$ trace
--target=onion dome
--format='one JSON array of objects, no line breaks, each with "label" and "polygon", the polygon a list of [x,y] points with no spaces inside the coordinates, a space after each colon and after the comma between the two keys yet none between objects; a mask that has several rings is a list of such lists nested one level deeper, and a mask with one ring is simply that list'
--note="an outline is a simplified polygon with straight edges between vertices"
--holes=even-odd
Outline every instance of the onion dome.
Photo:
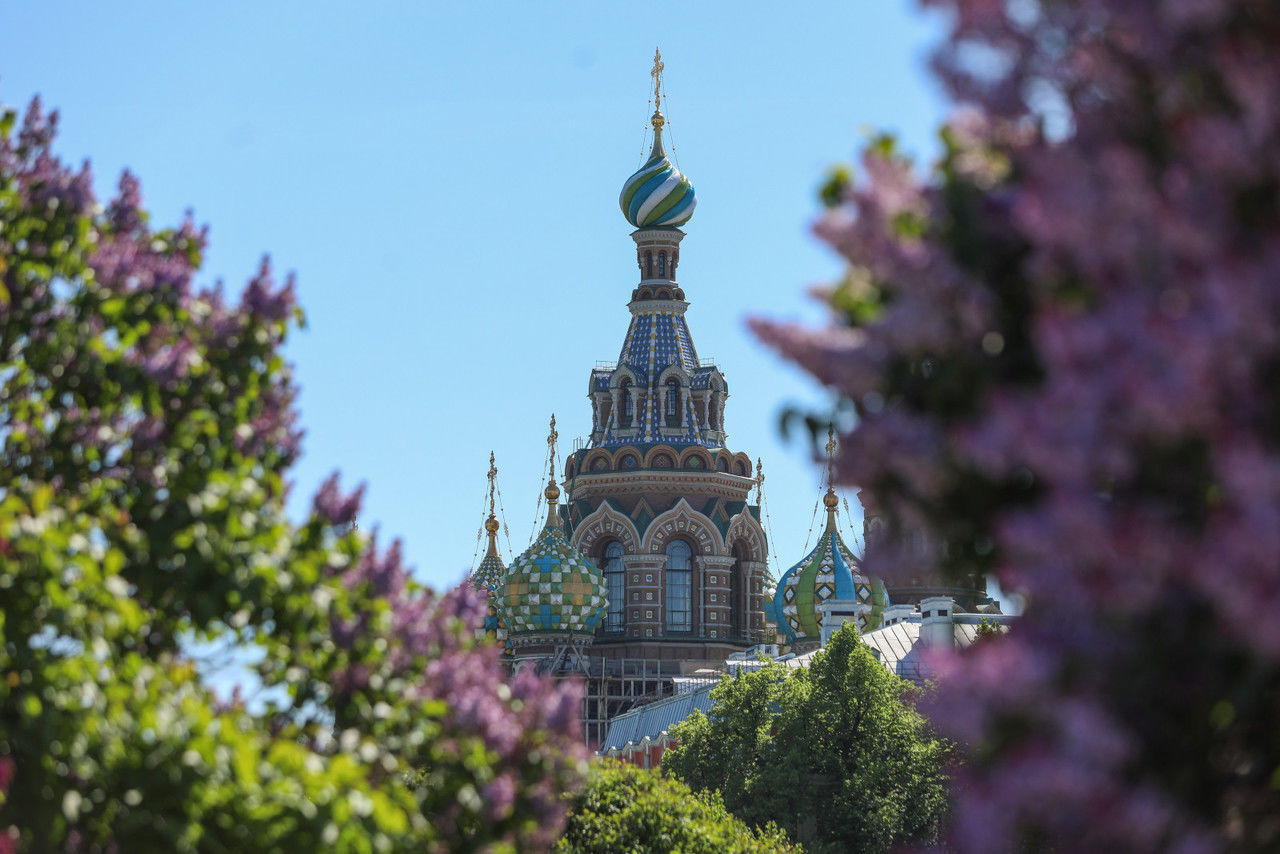
[{"label": "onion dome", "polygon": [[661,76],[664,66],[659,52],[655,50],[654,65],[650,75],[654,78],[654,95],[655,111],[651,120],[654,131],[653,143],[649,157],[644,165],[625,182],[620,195],[620,207],[627,220],[637,228],[678,227],[688,222],[696,205],[694,189],[689,180],[669,161],[663,148],[662,133],[665,121],[660,109],[662,101]]},{"label": "onion dome", "polygon": [[697,206],[693,185],[670,161],[663,149],[661,133],[664,121],[660,112],[655,112],[653,119],[654,141],[649,158],[644,165],[625,182],[619,198],[620,207],[627,220],[636,228],[661,227],[678,227],[688,222]]},{"label": "onion dome", "polygon": [[506,568],[498,552],[497,541],[497,532],[500,526],[496,517],[491,511],[484,525],[488,540],[487,550],[483,558],[471,574],[471,583],[477,586],[483,585],[492,591],[500,590],[506,575]]},{"label": "onion dome", "polygon": [[823,499],[827,514],[826,527],[812,551],[782,575],[772,600],[765,605],[766,617],[776,623],[780,635],[789,643],[820,641],[822,615],[817,606],[828,600],[856,602],[858,606],[857,624],[860,633],[878,628],[887,597],[883,582],[860,574],[860,564],[845,544],[836,527],[835,516],[839,499],[830,487]]},{"label": "onion dome", "polygon": [[507,629],[508,636],[523,634],[591,634],[599,626],[607,604],[607,591],[602,573],[593,563],[569,544],[560,519],[558,503],[559,491],[553,480],[544,491],[550,508],[545,527],[529,548],[514,560],[506,576],[498,602],[498,615]]}]

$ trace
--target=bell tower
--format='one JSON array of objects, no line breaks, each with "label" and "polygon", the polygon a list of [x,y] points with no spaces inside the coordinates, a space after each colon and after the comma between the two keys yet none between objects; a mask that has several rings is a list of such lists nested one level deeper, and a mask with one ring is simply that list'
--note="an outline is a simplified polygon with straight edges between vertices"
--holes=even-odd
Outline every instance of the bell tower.
[{"label": "bell tower", "polygon": [[592,418],[589,439],[566,459],[567,520],[572,544],[603,573],[609,604],[592,648],[593,656],[668,661],[674,674],[703,662],[722,665],[726,655],[773,638],[765,626],[763,606],[767,545],[758,505],[750,502],[756,481],[751,458],[726,446],[725,408],[730,386],[717,364],[699,358],[686,317],[689,303],[677,277],[684,231],[697,206],[693,185],[672,161],[664,142],[662,59],[655,51],[651,149],[645,162],[623,184],[618,203],[633,232],[640,277],[627,302],[630,318],[617,361],[592,370],[587,388]]}]

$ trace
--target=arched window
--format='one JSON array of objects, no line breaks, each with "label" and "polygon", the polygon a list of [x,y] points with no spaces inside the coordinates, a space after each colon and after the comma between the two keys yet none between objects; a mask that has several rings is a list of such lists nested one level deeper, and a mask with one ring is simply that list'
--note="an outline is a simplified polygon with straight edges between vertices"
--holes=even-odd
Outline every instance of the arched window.
[{"label": "arched window", "polygon": [[734,544],[733,551],[734,562],[730,577],[730,620],[731,638],[737,638],[746,639],[745,622],[747,607],[745,592],[746,585],[744,580],[745,570],[744,562],[746,557],[744,546],[740,542]]},{"label": "arched window", "polygon": [[605,548],[603,554],[603,571],[605,576],[608,599],[605,617],[605,631],[615,632],[623,630],[625,598],[625,569],[622,558],[625,549],[619,541],[611,541]]},{"label": "arched window", "polygon": [[645,252],[645,263],[644,278],[653,278],[653,257],[651,252]]},{"label": "arched window", "polygon": [[685,632],[692,631],[692,549],[684,540],[673,540],[666,546],[666,629],[670,632]]},{"label": "arched window", "polygon": [[620,386],[621,408],[619,423],[620,426],[625,427],[631,426],[634,415],[634,406],[631,394],[631,382],[627,379],[622,379]]},{"label": "arched window", "polygon": [[666,426],[671,427],[680,427],[679,384],[676,378],[671,377],[666,380],[665,403]]},{"label": "arched window", "polygon": [[659,261],[658,274],[660,278],[667,276],[666,265],[667,257],[665,251],[660,251],[658,257]]}]

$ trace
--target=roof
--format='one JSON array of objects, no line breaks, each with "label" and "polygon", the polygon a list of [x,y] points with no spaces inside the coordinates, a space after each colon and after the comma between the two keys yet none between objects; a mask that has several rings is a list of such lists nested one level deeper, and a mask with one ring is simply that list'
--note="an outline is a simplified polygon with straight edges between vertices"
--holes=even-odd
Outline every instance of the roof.
[{"label": "roof", "polygon": [[[920,642],[921,623],[917,621],[903,621],[862,634],[860,639],[867,646],[876,652],[881,662],[891,673],[914,682],[920,682],[927,677],[922,661]],[[952,624],[956,646],[960,648],[968,647],[976,641],[977,624],[955,620]],[[788,666],[807,666],[819,650],[812,650],[782,663]]]},{"label": "roof", "polygon": [[719,681],[670,697],[661,699],[620,715],[611,721],[605,739],[600,748],[601,753],[616,749],[625,749],[628,744],[637,745],[645,738],[656,740],[668,732],[671,727],[687,718],[696,710],[707,712],[712,706],[711,691]]}]

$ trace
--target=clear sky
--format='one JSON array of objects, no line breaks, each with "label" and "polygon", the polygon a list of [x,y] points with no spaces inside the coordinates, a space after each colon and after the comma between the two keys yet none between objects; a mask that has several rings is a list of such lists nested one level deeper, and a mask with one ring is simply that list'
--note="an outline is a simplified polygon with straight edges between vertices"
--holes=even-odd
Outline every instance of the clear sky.
[{"label": "clear sky", "polygon": [[563,453],[591,429],[586,380],[596,360],[616,360],[629,317],[625,306],[637,278],[630,228],[616,206],[619,188],[641,159],[654,46],[663,49],[671,137],[680,168],[693,180],[700,200],[682,248],[680,280],[691,303],[688,319],[701,357],[717,359],[731,386],[726,418],[730,448],[763,457],[773,545],[783,568],[802,556],[819,486],[807,446],[778,436],[778,413],[788,404],[823,406],[825,393],[752,340],[742,323],[751,313],[823,323],[825,315],[804,291],[840,271],[838,260],[809,235],[819,184],[830,165],[852,159],[870,129],[891,130],[925,162],[937,153],[934,131],[947,109],[925,63],[942,25],[905,0],[788,4],[757,2],[644,3],[32,2],[0,0],[0,101],[22,105],[37,91],[63,114],[60,152],[71,161],[91,157],[101,193],[109,193],[122,167],[135,170],[158,223],[174,222],[188,206],[212,229],[205,273],[238,288],[268,251],[280,271],[295,270],[309,325],[288,347],[300,384],[305,451],[292,496],[297,511],[330,470],[369,484],[362,524],[403,539],[420,577],[436,586],[459,581],[472,563],[480,525],[489,451],[496,451],[512,544],[520,552],[531,538],[549,413],[557,413]]}]

